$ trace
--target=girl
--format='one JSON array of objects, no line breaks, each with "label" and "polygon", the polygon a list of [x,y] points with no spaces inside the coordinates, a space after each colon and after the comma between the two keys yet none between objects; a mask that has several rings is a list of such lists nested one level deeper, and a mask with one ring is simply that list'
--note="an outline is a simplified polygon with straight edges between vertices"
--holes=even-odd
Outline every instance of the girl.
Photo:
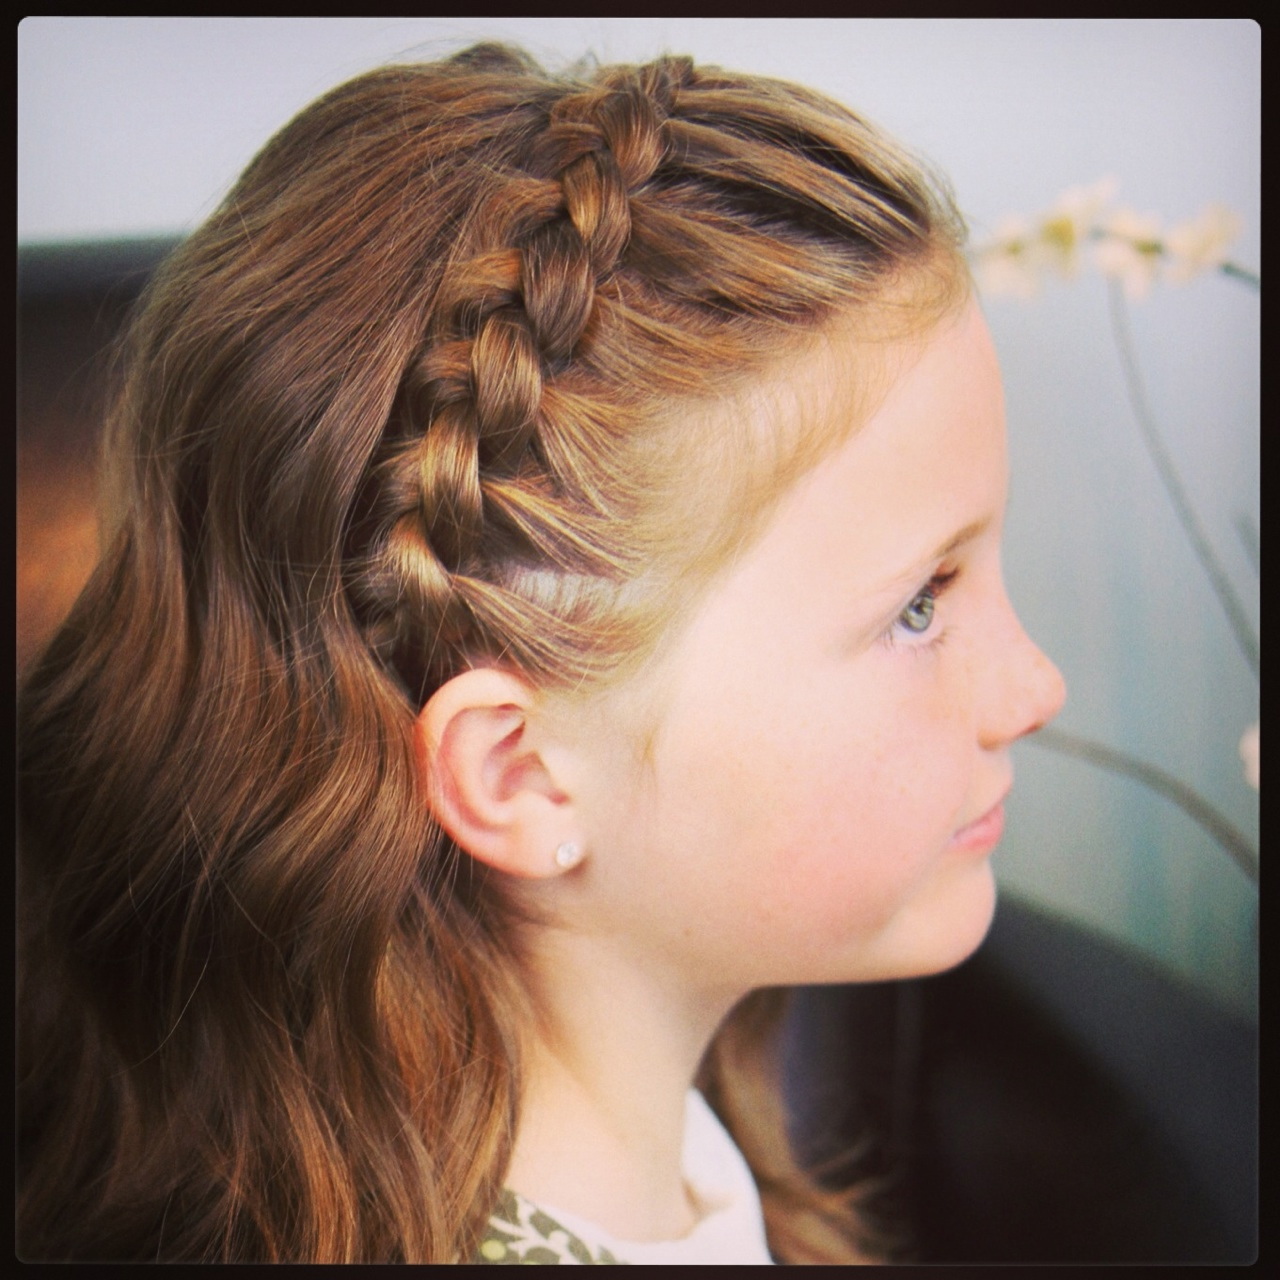
[{"label": "girl", "polygon": [[93,579],[27,681],[21,707],[23,954],[21,1249],[27,1258],[333,1261],[848,1261],[867,1252],[850,1200],[819,1188],[793,1162],[764,1056],[771,986],[927,974],[962,960],[989,925],[1010,743],[1055,714],[1060,677],[1019,628],[999,579],[1005,460],[999,374],[968,288],[955,209],[897,147],[854,115],[803,89],[672,59],[552,77],[515,50],[483,45],[436,64],[387,67],[336,89],[293,120],[258,155],[221,207],[157,274],[129,339],[125,378],[110,423],[106,552]]}]

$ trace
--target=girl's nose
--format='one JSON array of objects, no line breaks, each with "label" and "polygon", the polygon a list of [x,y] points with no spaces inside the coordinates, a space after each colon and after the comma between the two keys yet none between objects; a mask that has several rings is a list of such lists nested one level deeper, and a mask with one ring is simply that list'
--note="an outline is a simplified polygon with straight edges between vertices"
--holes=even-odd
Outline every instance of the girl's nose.
[{"label": "girl's nose", "polygon": [[993,656],[990,689],[980,742],[984,748],[997,749],[1041,728],[1054,718],[1062,708],[1066,695],[1065,682],[1058,668],[1030,639],[1010,607],[1008,640]]}]

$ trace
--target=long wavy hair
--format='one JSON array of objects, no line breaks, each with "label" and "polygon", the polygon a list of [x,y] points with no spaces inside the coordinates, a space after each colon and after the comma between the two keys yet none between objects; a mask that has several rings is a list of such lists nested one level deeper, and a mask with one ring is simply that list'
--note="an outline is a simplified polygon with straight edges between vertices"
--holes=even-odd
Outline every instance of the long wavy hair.
[{"label": "long wavy hair", "polygon": [[[964,291],[960,222],[944,190],[879,131],[823,97],[783,83],[695,66],[685,58],[549,74],[514,49],[483,44],[436,63],[388,66],[341,85],[297,116],[264,147],[214,214],[156,273],[130,331],[108,432],[103,556],[91,581],[29,675],[20,699],[20,1253],[27,1258],[432,1262],[471,1258],[503,1180],[519,1110],[518,1028],[525,1004],[502,884],[453,845],[434,823],[412,744],[415,715],[436,687],[469,664],[498,663],[551,690],[620,678],[662,639],[678,611],[821,444],[779,427],[776,440],[709,410],[839,316],[899,310],[924,326]],[[789,1261],[851,1261],[862,1247],[847,1199],[825,1192],[792,1161],[765,1055],[764,996],[731,1015],[704,1063],[703,1086],[755,1167],[774,1253]]]}]

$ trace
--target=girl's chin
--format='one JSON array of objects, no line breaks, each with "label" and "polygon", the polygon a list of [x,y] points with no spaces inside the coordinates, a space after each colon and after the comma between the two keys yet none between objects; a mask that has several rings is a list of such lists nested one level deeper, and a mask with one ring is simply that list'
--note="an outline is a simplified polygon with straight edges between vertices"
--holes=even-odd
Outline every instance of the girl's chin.
[{"label": "girl's chin", "polygon": [[975,873],[966,879],[964,897],[957,891],[948,920],[948,927],[939,930],[936,937],[937,953],[927,968],[922,968],[916,976],[942,972],[964,962],[979,948],[987,936],[995,913],[997,894],[995,879],[988,859],[971,869]]},{"label": "girl's chin", "polygon": [[885,939],[886,944],[875,973],[849,977],[847,981],[882,981],[928,976],[946,971],[968,959],[985,940],[994,916],[997,897],[996,884],[989,860],[966,867],[963,876],[927,904],[916,903],[909,908],[911,915],[895,921]]}]

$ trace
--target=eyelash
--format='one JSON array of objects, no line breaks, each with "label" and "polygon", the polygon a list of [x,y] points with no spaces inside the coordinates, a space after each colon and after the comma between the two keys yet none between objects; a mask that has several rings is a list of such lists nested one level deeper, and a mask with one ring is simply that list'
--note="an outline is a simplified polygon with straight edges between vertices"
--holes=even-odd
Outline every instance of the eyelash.
[{"label": "eyelash", "polygon": [[[924,642],[925,647],[937,646],[945,636],[945,629],[930,635],[934,628],[936,603],[945,593],[958,576],[958,569],[936,573],[899,614],[889,629],[887,637],[891,644],[899,643],[899,638],[902,634],[912,638],[929,637]],[[928,601],[928,618],[924,626],[919,629],[906,625],[906,616],[923,601]]]}]

